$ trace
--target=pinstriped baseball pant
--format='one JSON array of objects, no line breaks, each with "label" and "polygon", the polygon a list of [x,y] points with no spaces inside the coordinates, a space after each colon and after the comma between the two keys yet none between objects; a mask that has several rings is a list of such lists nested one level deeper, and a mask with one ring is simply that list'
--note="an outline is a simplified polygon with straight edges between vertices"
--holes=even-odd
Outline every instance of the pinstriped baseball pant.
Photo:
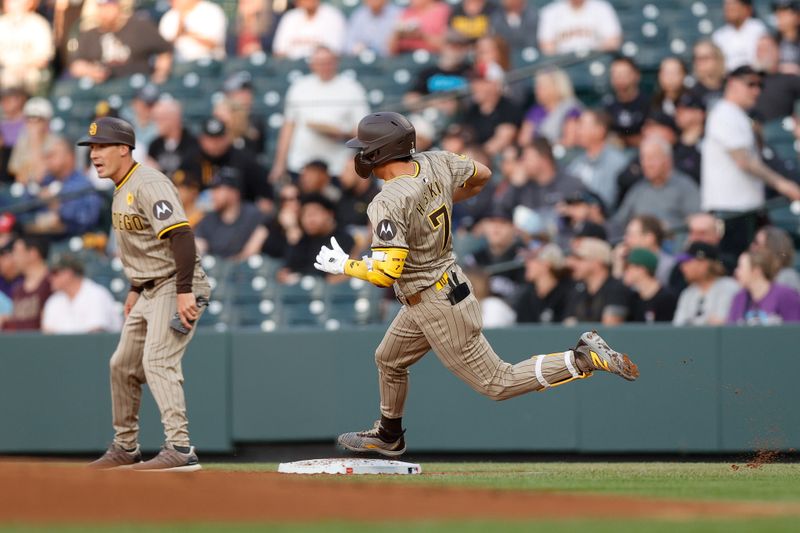
[{"label": "pinstriped baseball pant", "polygon": [[[183,387],[181,360],[196,328],[184,335],[171,329],[168,324],[176,309],[176,287],[173,279],[151,290],[143,292],[134,306],[125,322],[117,348],[110,361],[113,424],[115,431],[115,442],[129,449],[135,447],[138,441],[139,413],[143,384],[147,383],[158,405],[167,442],[174,445],[189,446],[188,424]],[[195,278],[195,294],[208,297],[210,293],[207,282]]]},{"label": "pinstriped baseball pant", "polygon": [[401,308],[376,351],[375,357],[379,375],[381,413],[388,418],[402,417],[408,388],[408,368],[432,349],[447,368],[476,391],[494,400],[505,400],[528,392],[541,390],[582,376],[574,365],[574,354],[570,351],[535,356],[513,365],[500,359],[481,332],[482,320],[479,301],[471,294],[457,305],[451,305],[444,290],[440,291],[430,288],[422,293],[422,301],[414,306],[405,305]]}]

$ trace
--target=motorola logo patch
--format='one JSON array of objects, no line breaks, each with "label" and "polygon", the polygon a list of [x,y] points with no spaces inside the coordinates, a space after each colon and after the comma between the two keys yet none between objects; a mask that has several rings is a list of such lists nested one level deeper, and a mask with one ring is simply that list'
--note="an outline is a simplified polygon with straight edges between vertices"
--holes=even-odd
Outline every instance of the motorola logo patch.
[{"label": "motorola logo patch", "polygon": [[153,214],[155,218],[162,221],[168,219],[173,213],[173,208],[170,202],[163,200],[159,200],[154,204],[153,209]]},{"label": "motorola logo patch", "polygon": [[382,240],[387,241],[391,241],[397,234],[397,229],[396,224],[392,221],[388,219],[383,219],[377,226],[375,231],[377,236]]}]

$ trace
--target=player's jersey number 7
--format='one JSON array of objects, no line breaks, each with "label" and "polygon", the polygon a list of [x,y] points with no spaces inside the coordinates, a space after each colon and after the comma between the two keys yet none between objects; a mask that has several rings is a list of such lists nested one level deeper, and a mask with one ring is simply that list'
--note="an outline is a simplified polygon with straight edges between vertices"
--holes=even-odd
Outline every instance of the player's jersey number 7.
[{"label": "player's jersey number 7", "polygon": [[443,226],[444,235],[443,236],[442,251],[446,250],[451,234],[451,221],[449,212],[445,203],[427,215],[433,229],[436,230]]}]

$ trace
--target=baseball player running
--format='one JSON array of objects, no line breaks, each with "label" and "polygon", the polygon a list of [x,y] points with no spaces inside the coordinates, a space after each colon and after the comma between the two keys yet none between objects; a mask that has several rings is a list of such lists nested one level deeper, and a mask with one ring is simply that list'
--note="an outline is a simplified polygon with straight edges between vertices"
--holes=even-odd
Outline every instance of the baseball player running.
[{"label": "baseball player running", "polygon": [[[181,359],[194,331],[192,323],[198,319],[210,295],[210,287],[195,250],[195,242],[175,187],[164,174],[134,161],[131,152],[135,145],[134,129],[122,119],[103,117],[90,124],[87,136],[77,144],[90,147],[90,157],[100,177],[114,180],[115,186],[112,207],[112,222],[125,272],[132,284],[124,305],[125,321],[118,346],[110,361],[113,424],[116,436],[106,453],[89,466],[105,469],[129,466],[136,470],[194,471],[201,468],[194,447],[190,445],[184,396]],[[155,458],[143,462],[138,441],[138,412],[144,383],[148,384],[159,408],[167,442]]]},{"label": "baseball player running", "polygon": [[375,452],[388,456],[400,456],[406,449],[402,419],[408,384],[408,368],[432,349],[446,367],[475,390],[495,400],[503,400],[533,391],[538,391],[590,376],[595,369],[611,372],[631,381],[639,376],[638,368],[628,357],[615,351],[595,332],[582,333],[575,348],[560,352],[534,356],[515,365],[502,361],[483,336],[480,305],[472,293],[471,284],[456,263],[452,251],[450,223],[453,203],[475,196],[490,179],[491,171],[482,164],[449,152],[415,152],[415,130],[409,121],[397,113],[381,112],[366,116],[359,124],[356,138],[347,142],[348,147],[356,149],[355,168],[363,179],[374,175],[385,182],[381,191],[368,206],[368,215],[374,231],[370,256],[360,260],[350,259],[333,238],[330,247],[323,246],[316,258],[315,268],[328,273],[350,275],[382,287],[394,286],[395,293],[403,305],[387,331],[375,354],[379,377],[381,417],[370,430],[341,434],[337,442],[346,449],[359,452]]}]

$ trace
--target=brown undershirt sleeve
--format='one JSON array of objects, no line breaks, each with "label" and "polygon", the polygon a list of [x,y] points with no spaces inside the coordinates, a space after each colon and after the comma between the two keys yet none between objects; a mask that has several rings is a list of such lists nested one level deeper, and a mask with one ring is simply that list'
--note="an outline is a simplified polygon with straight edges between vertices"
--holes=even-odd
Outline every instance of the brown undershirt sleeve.
[{"label": "brown undershirt sleeve", "polygon": [[177,292],[179,294],[192,292],[192,283],[194,271],[196,255],[196,249],[193,231],[187,226],[180,226],[168,232],[163,238],[170,238],[170,245],[175,259],[176,269],[176,280]]}]

